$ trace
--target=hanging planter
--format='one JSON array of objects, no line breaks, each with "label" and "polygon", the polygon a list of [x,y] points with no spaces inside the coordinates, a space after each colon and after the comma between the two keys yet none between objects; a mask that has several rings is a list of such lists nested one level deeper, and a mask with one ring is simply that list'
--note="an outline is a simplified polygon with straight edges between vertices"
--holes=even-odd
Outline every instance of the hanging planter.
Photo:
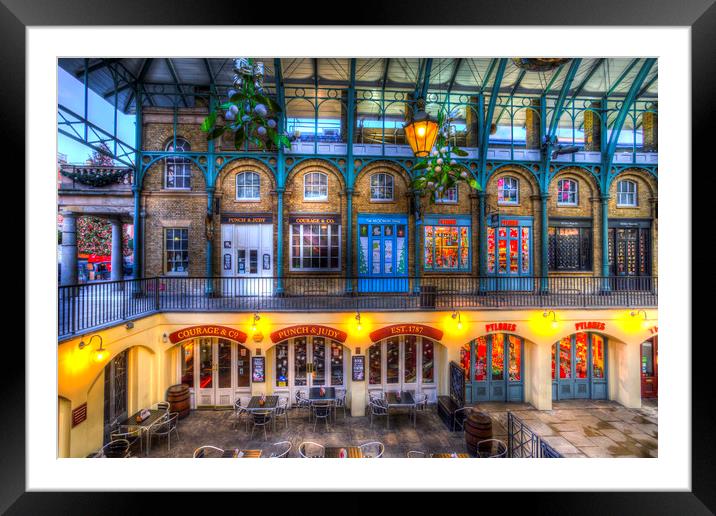
[{"label": "hanging planter", "polygon": [[62,168],[60,171],[62,175],[82,184],[89,186],[98,187],[116,183],[122,183],[126,175],[129,173],[130,169],[126,168],[90,167],[74,167],[70,168]]},{"label": "hanging planter", "polygon": [[216,139],[228,132],[233,133],[235,150],[242,150],[247,142],[254,143],[260,150],[271,150],[281,147],[290,147],[292,139],[287,135],[280,133],[278,118],[282,111],[281,106],[270,97],[264,94],[263,87],[264,64],[248,58],[236,58],[234,62],[233,88],[227,91],[227,100],[218,107],[224,111],[220,121],[219,113],[215,111],[205,118],[200,129],[206,133],[208,140]]},{"label": "hanging planter", "polygon": [[[447,190],[462,182],[466,184],[472,189],[481,191],[481,186],[463,166],[459,165],[453,156],[465,157],[469,154],[456,146],[449,146],[449,137],[453,134],[454,128],[451,123],[456,113],[448,113],[442,109],[437,116],[437,124],[439,128],[434,148],[413,167],[414,179],[412,184],[414,189],[422,192],[437,193],[439,198]],[[431,202],[435,202],[435,196],[430,194]]]},{"label": "hanging planter", "polygon": [[527,71],[542,72],[550,71],[555,69],[567,62],[571,60],[571,58],[546,58],[512,58],[513,63],[518,67]]}]

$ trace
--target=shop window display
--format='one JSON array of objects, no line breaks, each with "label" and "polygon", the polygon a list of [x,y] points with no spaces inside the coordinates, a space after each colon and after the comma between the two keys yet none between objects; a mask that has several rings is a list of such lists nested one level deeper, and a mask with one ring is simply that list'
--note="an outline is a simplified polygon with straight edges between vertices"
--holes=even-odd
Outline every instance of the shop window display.
[{"label": "shop window display", "polygon": [[[468,220],[458,219],[442,219],[451,221],[455,225],[446,225],[430,224],[431,220],[426,220],[424,231],[424,269],[430,271],[470,270],[470,229]],[[439,222],[439,219],[434,222]]]}]

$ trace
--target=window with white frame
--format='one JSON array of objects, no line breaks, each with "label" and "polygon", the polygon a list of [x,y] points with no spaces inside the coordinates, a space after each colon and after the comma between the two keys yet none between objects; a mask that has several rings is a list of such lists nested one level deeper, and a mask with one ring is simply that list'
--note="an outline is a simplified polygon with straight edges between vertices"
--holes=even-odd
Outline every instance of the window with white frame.
[{"label": "window with white frame", "polygon": [[258,173],[254,172],[241,172],[236,175],[236,196],[237,200],[260,200],[260,178]]},{"label": "window with white frame", "polygon": [[518,179],[510,176],[506,176],[504,177],[500,177],[497,182],[497,186],[498,204],[509,204],[513,205],[519,203],[519,183]]},{"label": "window with white frame", "polygon": [[[165,157],[165,188],[170,189],[191,189],[191,160],[185,156],[179,155],[174,155]],[[176,138],[176,146],[174,141],[170,141],[167,145],[165,150],[169,152],[189,152],[191,149],[190,145],[184,138]]]},{"label": "window with white frame", "polygon": [[328,196],[327,189],[327,174],[320,172],[313,172],[305,174],[304,178],[304,200],[327,200]]},{"label": "window with white frame", "polygon": [[565,206],[576,206],[578,203],[578,182],[572,179],[562,179],[558,181],[557,204]]},{"label": "window with white frame", "polygon": [[635,181],[629,180],[622,180],[617,183],[617,206],[633,207],[637,206],[637,185]]},{"label": "window with white frame", "polygon": [[370,187],[371,201],[392,201],[394,198],[394,179],[392,174],[384,173],[376,173],[370,176]]},{"label": "window with white frame", "polygon": [[290,224],[291,257],[291,270],[340,270],[340,224]]},{"label": "window with white frame", "polygon": [[442,193],[435,191],[435,202],[443,204],[456,204],[458,201],[458,188],[456,184],[455,186],[445,189]]},{"label": "window with white frame", "polygon": [[189,254],[188,247],[188,228],[166,228],[164,232],[165,234],[165,272],[169,274],[176,273],[188,273]]}]

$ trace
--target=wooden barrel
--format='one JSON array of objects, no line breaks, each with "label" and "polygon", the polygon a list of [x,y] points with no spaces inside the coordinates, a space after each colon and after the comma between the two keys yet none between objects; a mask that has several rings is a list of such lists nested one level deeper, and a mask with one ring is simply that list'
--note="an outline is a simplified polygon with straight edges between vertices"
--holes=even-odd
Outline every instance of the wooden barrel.
[{"label": "wooden barrel", "polygon": [[166,394],[166,401],[170,403],[169,412],[178,412],[178,418],[182,419],[190,414],[190,395],[189,386],[185,384],[179,384],[168,387]]},{"label": "wooden barrel", "polygon": [[473,457],[477,457],[477,443],[486,439],[490,439],[493,437],[492,420],[488,414],[474,409],[466,411],[467,415],[464,423],[466,446],[468,451]]}]

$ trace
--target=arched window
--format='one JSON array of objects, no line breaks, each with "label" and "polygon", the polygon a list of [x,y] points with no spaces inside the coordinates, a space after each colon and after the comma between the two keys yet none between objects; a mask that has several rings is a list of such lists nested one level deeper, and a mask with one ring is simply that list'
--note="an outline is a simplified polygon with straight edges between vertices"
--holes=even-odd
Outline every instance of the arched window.
[{"label": "arched window", "polygon": [[327,174],[320,172],[313,172],[305,174],[304,178],[304,200],[327,200],[328,196],[327,189]]},{"label": "arched window", "polygon": [[506,176],[498,179],[497,183],[498,187],[498,204],[519,204],[519,179],[510,176]]},{"label": "arched window", "polygon": [[260,199],[260,178],[258,173],[254,172],[241,172],[236,175],[236,196],[237,200],[250,200],[254,201]]},{"label": "arched window", "polygon": [[629,180],[622,180],[617,183],[617,206],[633,207],[637,206],[637,185],[635,181]]},{"label": "arched window", "polygon": [[578,182],[572,179],[562,179],[558,181],[557,205],[576,206],[578,203]]},{"label": "arched window", "polygon": [[458,201],[458,188],[456,184],[455,186],[445,189],[442,194],[437,191],[435,193],[435,202],[441,204],[456,204]]},{"label": "arched window", "polygon": [[371,201],[392,201],[394,198],[394,179],[392,174],[386,173],[376,173],[371,175],[370,182]]},{"label": "arched window", "polygon": [[[191,162],[187,157],[180,155],[173,155],[165,158],[165,188],[170,189],[191,189]],[[176,138],[176,148],[173,141],[168,142],[165,150],[169,152],[189,152],[191,149],[190,145],[184,138]]]}]

